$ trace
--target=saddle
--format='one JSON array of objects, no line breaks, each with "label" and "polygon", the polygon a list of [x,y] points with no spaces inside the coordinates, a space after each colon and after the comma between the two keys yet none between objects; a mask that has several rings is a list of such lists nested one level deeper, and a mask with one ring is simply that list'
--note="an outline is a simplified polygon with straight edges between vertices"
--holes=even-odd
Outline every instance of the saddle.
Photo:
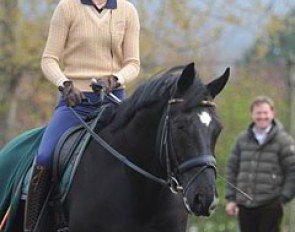
[{"label": "saddle", "polygon": [[[54,211],[54,215],[55,225],[57,220],[63,225],[65,220],[63,214],[62,204],[63,204],[69,191],[75,173],[85,150],[91,139],[91,136],[82,125],[68,129],[60,139],[55,149],[52,168],[53,168],[53,185],[50,197],[48,203],[51,207],[50,212]],[[7,192],[5,199],[0,205],[7,207],[7,205],[15,205],[11,211],[10,209],[10,217],[15,216],[19,199],[25,200],[27,198],[28,188],[32,173],[34,155],[35,154],[42,137],[43,130],[36,130],[32,131],[30,136],[25,134],[20,136],[27,138],[21,143],[19,143],[17,148],[19,151],[31,140],[38,136],[38,141],[35,141],[36,145],[34,147],[34,154],[31,154],[27,157],[23,157],[18,163],[26,163],[20,172],[19,170],[18,178],[15,178],[6,185],[19,186],[17,187],[10,188],[11,194],[15,193],[14,197],[10,199],[10,193]],[[86,121],[88,125],[93,131],[98,132],[111,122],[115,108],[113,104],[106,104],[100,108],[97,112],[89,117]],[[0,216],[0,221],[6,211],[3,209]],[[48,213],[44,213],[44,217],[48,217]],[[10,226],[12,219],[10,218],[8,228]],[[15,176],[13,172],[11,176]],[[57,210],[57,216],[55,215]]]},{"label": "saddle", "polygon": [[[53,174],[53,183],[56,185],[54,193],[51,197],[51,199],[59,201],[63,203],[66,197],[75,173],[85,149],[89,143],[91,136],[82,125],[81,125],[68,129],[64,134],[59,141],[55,149],[53,157],[53,162],[52,166]],[[111,121],[114,110],[113,104],[108,104],[101,107],[99,111],[89,117],[86,121],[88,125],[91,129],[97,133],[107,125]],[[30,180],[31,176],[31,170],[29,170],[26,177],[23,185],[22,198],[26,199],[28,184]]]}]

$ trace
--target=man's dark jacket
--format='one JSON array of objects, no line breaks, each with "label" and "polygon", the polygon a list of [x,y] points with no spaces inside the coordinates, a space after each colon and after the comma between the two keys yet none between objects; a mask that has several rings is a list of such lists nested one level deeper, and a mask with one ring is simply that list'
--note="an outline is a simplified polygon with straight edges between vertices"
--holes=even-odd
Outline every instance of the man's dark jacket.
[{"label": "man's dark jacket", "polygon": [[278,200],[285,203],[291,200],[295,194],[295,144],[293,139],[288,135],[279,121],[275,120],[274,119],[272,128],[268,133],[267,137],[263,144],[259,145],[253,133],[253,123],[249,126],[248,130],[242,133],[238,138],[229,157],[226,172],[227,180],[235,185],[243,191],[251,196],[254,200],[250,200],[227,185],[225,195],[228,200],[237,202],[236,203],[250,208],[259,206]]}]

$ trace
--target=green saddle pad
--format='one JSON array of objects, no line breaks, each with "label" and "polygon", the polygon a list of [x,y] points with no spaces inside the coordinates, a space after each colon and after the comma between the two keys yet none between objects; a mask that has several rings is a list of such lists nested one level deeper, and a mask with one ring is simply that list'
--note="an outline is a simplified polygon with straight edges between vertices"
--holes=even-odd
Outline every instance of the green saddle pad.
[{"label": "green saddle pad", "polygon": [[0,220],[3,218],[9,206],[11,207],[10,216],[8,219],[4,232],[9,231],[13,221],[9,220],[14,218],[18,205],[20,197],[21,191],[21,184],[23,176],[25,175],[31,166],[40,143],[45,129],[43,126],[42,128],[38,128],[27,131],[21,134],[12,140],[5,146],[0,150]]}]

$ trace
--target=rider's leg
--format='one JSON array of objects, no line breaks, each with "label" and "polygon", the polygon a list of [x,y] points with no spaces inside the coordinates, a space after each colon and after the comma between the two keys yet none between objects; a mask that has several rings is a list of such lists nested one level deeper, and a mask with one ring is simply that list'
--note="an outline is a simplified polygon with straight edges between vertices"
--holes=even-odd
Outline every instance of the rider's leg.
[{"label": "rider's leg", "polygon": [[[68,128],[81,124],[80,122],[65,104],[65,102],[61,99],[51,120],[47,126],[46,131],[44,132],[37,156],[36,164],[33,170],[32,178],[29,187],[28,199],[26,204],[25,231],[29,232],[33,231],[45,199],[51,184],[51,167],[52,157],[55,148],[60,138]],[[83,102],[73,109],[84,119],[86,118],[94,112],[101,106],[101,97],[93,93],[84,93],[88,101]],[[124,97],[124,89],[114,91],[114,94],[122,100]],[[106,101],[102,104],[108,103]]]},{"label": "rider's leg", "polygon": [[66,106],[62,106],[57,108],[43,135],[42,139],[37,155],[36,164],[33,169],[32,178],[30,183],[26,207],[25,231],[32,231],[34,228],[39,214],[43,205],[45,199],[49,190],[51,183],[51,157],[58,141],[65,131],[71,127],[79,124],[76,118],[73,118],[71,113]]},{"label": "rider's leg", "polygon": [[[47,126],[37,153],[36,165],[33,169],[32,178],[29,187],[28,197],[26,207],[25,232],[33,231],[37,220],[43,205],[45,199],[48,193],[51,183],[51,167],[52,157],[55,148],[60,138],[64,133],[69,128],[80,124],[80,122],[71,111],[67,106],[65,106],[63,101],[61,101],[55,111],[51,120]],[[97,109],[98,105],[90,104],[86,102],[74,108],[77,113],[84,119],[88,114],[93,113]]]}]

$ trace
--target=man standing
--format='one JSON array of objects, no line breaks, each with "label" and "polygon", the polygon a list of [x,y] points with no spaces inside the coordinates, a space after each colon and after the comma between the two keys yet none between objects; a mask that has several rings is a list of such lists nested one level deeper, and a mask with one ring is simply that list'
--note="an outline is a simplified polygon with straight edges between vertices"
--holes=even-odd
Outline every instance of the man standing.
[{"label": "man standing", "polygon": [[275,117],[274,102],[269,98],[264,96],[260,96],[255,98],[250,107],[250,110],[252,122],[249,126],[247,131],[243,132],[237,139],[228,160],[226,172],[227,180],[252,197],[252,200],[237,192],[231,186],[227,185],[225,195],[228,202],[226,206],[226,213],[231,216],[237,215],[239,222],[241,232],[279,232],[283,214],[283,205],[290,201],[295,196],[295,144],[293,139],[287,134],[282,125]]}]

